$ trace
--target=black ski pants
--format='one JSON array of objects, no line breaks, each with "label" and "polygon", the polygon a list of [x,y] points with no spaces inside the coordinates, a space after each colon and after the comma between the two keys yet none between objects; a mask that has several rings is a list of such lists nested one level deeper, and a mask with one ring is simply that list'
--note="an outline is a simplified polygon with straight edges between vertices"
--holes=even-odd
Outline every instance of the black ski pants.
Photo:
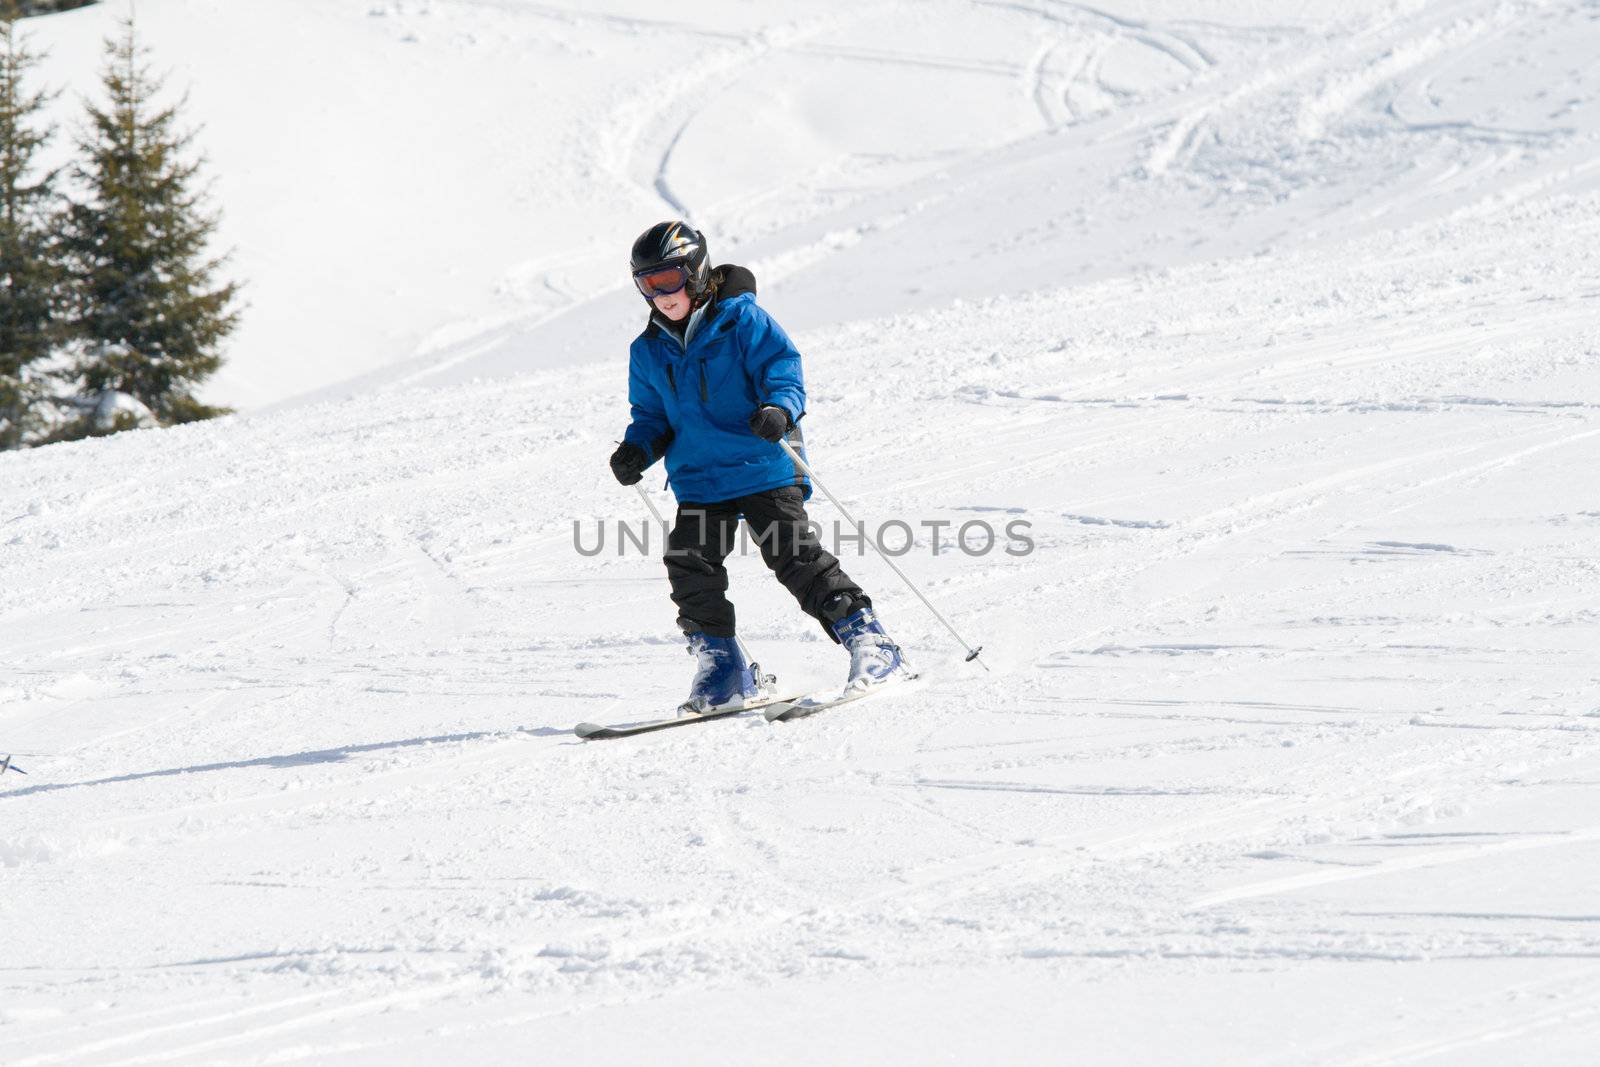
[{"label": "black ski pants", "polygon": [[730,580],[723,561],[738,546],[738,525],[741,514],[764,561],[807,613],[821,622],[832,637],[822,613],[824,603],[839,593],[849,594],[852,602],[871,603],[841,568],[838,559],[823,548],[805,513],[803,491],[799,486],[788,486],[716,503],[680,503],[664,559],[671,585],[671,596],[679,611],[678,623],[685,633],[703,632],[710,636],[731,637],[735,632],[735,608],[726,596]]}]

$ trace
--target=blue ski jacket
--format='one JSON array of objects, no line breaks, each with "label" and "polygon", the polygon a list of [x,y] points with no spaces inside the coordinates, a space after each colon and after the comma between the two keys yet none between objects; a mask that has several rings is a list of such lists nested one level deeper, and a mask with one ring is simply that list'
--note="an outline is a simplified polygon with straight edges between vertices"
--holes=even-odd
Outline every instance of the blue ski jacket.
[{"label": "blue ski jacket", "polygon": [[747,422],[759,406],[772,403],[787,412],[793,427],[787,441],[804,457],[799,423],[805,412],[805,394],[800,355],[785,332],[755,301],[755,278],[746,268],[724,265],[715,269],[718,286],[716,298],[693,311],[681,336],[656,315],[630,346],[629,397],[632,418],[623,440],[640,448],[651,463],[664,457],[669,483],[680,503],[716,503],[778,487],[798,485],[809,498],[811,485],[780,446],[754,434]]}]

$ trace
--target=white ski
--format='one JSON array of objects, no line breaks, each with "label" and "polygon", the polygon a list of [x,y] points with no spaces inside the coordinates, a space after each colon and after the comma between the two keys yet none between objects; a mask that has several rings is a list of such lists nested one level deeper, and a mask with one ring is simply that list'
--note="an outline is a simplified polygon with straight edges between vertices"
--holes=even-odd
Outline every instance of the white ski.
[{"label": "white ski", "polygon": [[590,740],[618,738],[737,716],[746,712],[767,708],[779,703],[788,704],[799,699],[795,694],[760,697],[734,707],[721,708],[706,712],[681,714],[674,717],[610,725],[581,723],[574,727],[573,733],[581,739]]},{"label": "white ski", "polygon": [[764,716],[768,722],[782,722],[813,715],[826,710],[874,696],[901,693],[920,688],[921,675],[912,674],[892,683],[840,691],[826,691],[776,703],[765,711]]}]

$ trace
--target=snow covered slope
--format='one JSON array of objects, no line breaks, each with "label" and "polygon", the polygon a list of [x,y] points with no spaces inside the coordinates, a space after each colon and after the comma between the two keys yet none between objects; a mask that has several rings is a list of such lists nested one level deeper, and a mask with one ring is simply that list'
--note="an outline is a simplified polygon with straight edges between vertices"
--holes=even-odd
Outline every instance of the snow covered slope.
[{"label": "snow covered slope", "polygon": [[[863,519],[1031,524],[1031,554],[933,552],[927,533],[901,563],[986,651],[981,674],[874,558],[845,557],[932,682],[924,691],[783,727],[736,719],[618,743],[577,743],[573,722],[642,717],[680,698],[689,674],[655,559],[578,552],[573,529],[642,512],[603,468],[625,416],[616,346],[639,312],[594,262],[595,299],[554,317],[531,297],[497,327],[393,365],[367,391],[209,424],[0,456],[0,743],[29,774],[0,777],[0,1047],[7,1065],[189,1063],[1040,1062],[1186,1064],[1591,1064],[1600,1041],[1600,300],[1595,3],[1350,5],[1328,26],[1315,5],[1188,4],[1181,22],[1149,23],[1172,5],[857,5],[853,34],[800,43],[729,4],[726,78],[769,69],[780,101],[683,85],[699,119],[673,134],[665,190],[745,241],[780,319],[797,321],[812,393],[807,435],[818,471]],[[857,67],[931,86],[903,122],[950,102],[949,126],[915,127],[861,186],[807,171],[780,188],[777,147],[715,145],[716,107],[810,115],[843,160],[862,135],[816,92]],[[745,638],[787,684],[836,681],[844,660],[750,556],[732,561]],[[543,17],[602,55],[624,34],[658,40],[636,11],[435,2],[370,5],[388,29]],[[918,78],[984,78],[994,55],[1040,56],[1035,106],[1056,109],[1054,134],[981,117],[973,100]],[[721,150],[767,200],[718,206],[698,180]],[[145,2],[140,15],[251,19],[265,7]],[[303,321],[381,340],[367,308]],[[946,133],[960,158],[911,158]],[[390,75],[366,52],[337,68]],[[261,15],[262,34],[300,32]]]},{"label": "snow covered slope", "polygon": [[[1274,0],[1124,0],[1110,5],[982,0],[760,4],[715,0],[670,13],[639,0],[554,4],[492,0],[279,0],[273,4],[145,0],[140,30],[198,123],[250,308],[210,398],[249,409],[332,386],[458,381],[612,357],[633,326],[619,249],[652,220],[685,213],[713,234],[718,255],[762,265],[768,297],[800,328],[1236,255],[1291,248],[1440,215],[1485,199],[1595,188],[1595,130],[1600,127],[1600,27],[1592,4],[1563,0],[1348,0],[1332,5]],[[31,22],[68,120],[93,87],[98,47],[127,0]]]}]

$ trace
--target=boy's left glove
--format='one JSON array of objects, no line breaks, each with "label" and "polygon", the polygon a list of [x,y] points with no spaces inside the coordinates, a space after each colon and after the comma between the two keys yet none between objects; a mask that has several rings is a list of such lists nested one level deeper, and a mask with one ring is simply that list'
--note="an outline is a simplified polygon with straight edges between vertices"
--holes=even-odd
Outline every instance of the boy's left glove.
[{"label": "boy's left glove", "polygon": [[748,423],[752,431],[758,436],[772,443],[778,443],[793,427],[788,412],[779,406],[767,404],[760,407],[749,417]]}]

